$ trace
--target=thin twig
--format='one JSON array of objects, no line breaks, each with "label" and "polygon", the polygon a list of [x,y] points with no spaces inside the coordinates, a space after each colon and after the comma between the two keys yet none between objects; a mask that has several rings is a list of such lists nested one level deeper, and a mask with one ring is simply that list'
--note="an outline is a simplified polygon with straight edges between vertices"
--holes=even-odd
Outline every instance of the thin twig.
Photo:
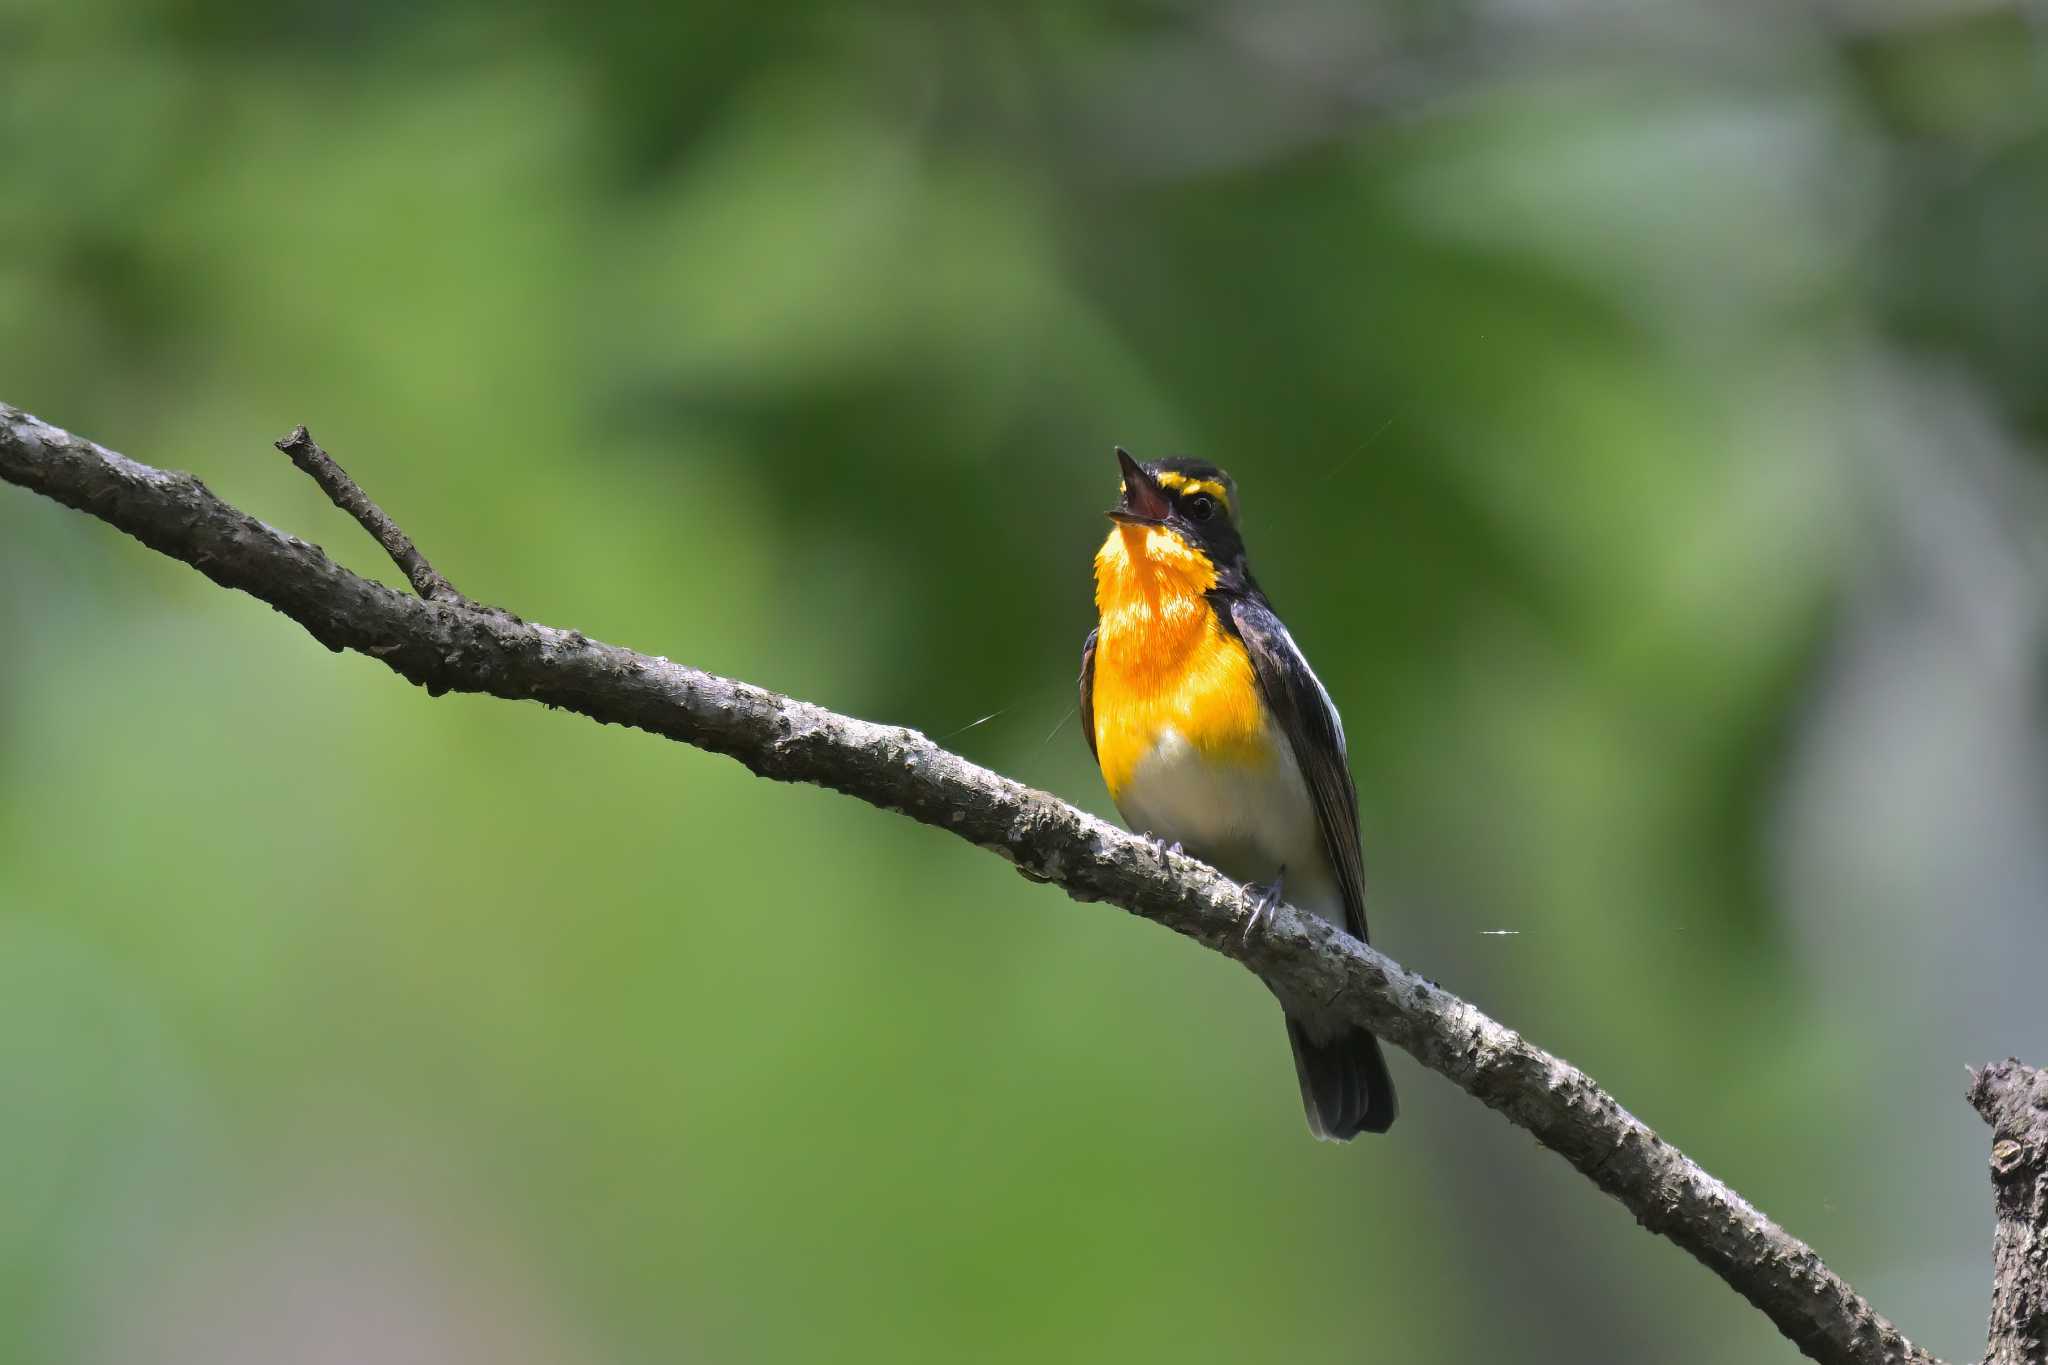
[{"label": "thin twig", "polygon": [[250,593],[291,617],[328,648],[359,650],[433,693],[456,690],[537,701],[729,755],[762,777],[820,784],[935,826],[995,852],[1032,879],[1055,882],[1077,901],[1108,900],[1246,964],[1296,1012],[1317,1011],[1370,1028],[1534,1135],[1660,1233],[1708,1266],[1815,1360],[1850,1365],[1937,1365],[1805,1246],[1637,1119],[1582,1072],[1318,917],[1279,907],[1247,942],[1240,933],[1253,904],[1239,885],[1191,858],[1164,849],[949,752],[917,732],[858,720],[748,684],[460,603],[414,600],[332,564],[319,549],[239,512],[187,474],[149,468],[0,404],[0,477],[95,516],[226,586]]},{"label": "thin twig", "polygon": [[422,599],[468,605],[468,601],[446,578],[436,571],[404,532],[310,436],[307,426],[301,425],[274,444],[321,487],[337,507],[351,515],[382,546]]}]

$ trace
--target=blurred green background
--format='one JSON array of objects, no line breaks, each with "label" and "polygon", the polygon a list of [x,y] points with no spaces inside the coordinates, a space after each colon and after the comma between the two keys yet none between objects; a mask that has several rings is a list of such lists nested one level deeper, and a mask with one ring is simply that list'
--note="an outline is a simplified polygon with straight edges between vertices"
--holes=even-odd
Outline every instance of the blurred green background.
[{"label": "blurred green background", "polygon": [[[2001,4],[1660,5],[1255,3],[602,5],[219,0],[0,0],[0,397],[146,461],[195,471],[239,505],[394,583],[379,554],[269,443],[304,421],[467,592],[544,620],[922,730],[999,769],[1111,814],[1069,710],[1116,443],[1216,458],[1242,485],[1255,565],[1347,717],[1380,944],[1572,1061],[1823,1254],[1915,1338],[1955,1360],[1981,1351],[1991,1236],[1985,1130],[1961,1097],[1966,1062],[2048,1055],[2047,922],[2048,82],[2036,10]],[[1405,1116],[1387,1140],[1320,1146],[1306,1136],[1277,1010],[1242,971],[1142,922],[1029,885],[961,843],[834,795],[759,782],[725,760],[526,705],[424,694],[72,512],[7,488],[0,522],[0,1361],[1791,1361],[1766,1321],[1513,1128],[1397,1055]]]}]

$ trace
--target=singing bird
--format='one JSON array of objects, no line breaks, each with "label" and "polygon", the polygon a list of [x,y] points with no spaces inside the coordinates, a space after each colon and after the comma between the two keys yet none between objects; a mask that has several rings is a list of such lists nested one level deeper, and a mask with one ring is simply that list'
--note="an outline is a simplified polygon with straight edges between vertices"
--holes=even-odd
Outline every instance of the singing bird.
[{"label": "singing bird", "polygon": [[[1084,645],[1078,697],[1084,732],[1117,808],[1131,828],[1172,843],[1259,892],[1264,907],[1286,900],[1366,939],[1356,796],[1340,718],[1325,689],[1250,573],[1238,527],[1237,489],[1228,474],[1210,463],[1178,457],[1141,464],[1118,448],[1123,484],[1112,528],[1094,560],[1099,623]],[[1348,1022],[1287,1015],[1286,1024],[1308,1122],[1316,1137],[1338,1141],[1387,1130],[1397,1114],[1394,1091],[1377,1038]]]}]

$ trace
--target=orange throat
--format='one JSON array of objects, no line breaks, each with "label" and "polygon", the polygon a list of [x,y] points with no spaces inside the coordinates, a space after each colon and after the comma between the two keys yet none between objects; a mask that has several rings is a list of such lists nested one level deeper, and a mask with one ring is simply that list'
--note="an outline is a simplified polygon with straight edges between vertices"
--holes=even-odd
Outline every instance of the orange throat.
[{"label": "orange throat", "polygon": [[1216,571],[1208,557],[1167,528],[1118,523],[1095,556],[1096,598],[1099,615],[1092,700],[1098,761],[1113,800],[1119,797],[1144,759],[1172,731],[1207,758],[1261,767],[1270,759],[1263,714],[1249,660],[1240,642],[1222,625],[1205,594],[1216,585]]}]

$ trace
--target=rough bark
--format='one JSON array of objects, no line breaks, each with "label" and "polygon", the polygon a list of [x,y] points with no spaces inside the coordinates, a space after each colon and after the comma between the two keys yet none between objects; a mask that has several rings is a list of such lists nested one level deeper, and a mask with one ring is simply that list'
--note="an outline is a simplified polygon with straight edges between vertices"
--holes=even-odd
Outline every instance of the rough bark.
[{"label": "rough bark", "polygon": [[1973,1073],[1967,1097],[1993,1130],[1990,1164],[1995,1196],[1994,1279],[1986,1365],[2048,1365],[2048,1072],[2008,1059]]},{"label": "rough bark", "polygon": [[970,763],[914,731],[858,720],[751,685],[469,604],[454,595],[411,598],[343,569],[317,548],[225,504],[192,475],[150,468],[0,404],[0,477],[96,517],[216,581],[265,601],[331,649],[359,651],[434,694],[457,690],[538,702],[726,754],[765,778],[818,784],[904,814],[995,852],[1031,879],[1054,883],[1077,901],[1108,900],[1245,964],[1293,1006],[1340,1016],[1372,1029],[1532,1134],[1634,1213],[1640,1224],[1682,1246],[1765,1314],[1810,1358],[1830,1363],[1933,1362],[1801,1243],[1633,1116],[1588,1077],[1460,999],[1317,918],[1281,906],[1248,940],[1242,931],[1252,903],[1240,887],[1198,861],[1154,846],[1054,798]]}]

